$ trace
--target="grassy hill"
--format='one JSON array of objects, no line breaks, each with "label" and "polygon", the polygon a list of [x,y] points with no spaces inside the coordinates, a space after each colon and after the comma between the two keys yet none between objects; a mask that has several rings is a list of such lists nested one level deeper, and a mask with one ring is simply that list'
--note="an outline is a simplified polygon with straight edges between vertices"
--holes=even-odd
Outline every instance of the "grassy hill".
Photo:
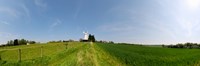
[{"label": "grassy hill", "polygon": [[[25,45],[19,46],[1,47],[0,49],[0,53],[1,57],[0,64],[2,66],[17,66],[15,65],[24,66],[81,66],[79,65],[88,66],[106,66],[120,65],[120,62],[116,59],[112,59],[112,56],[111,56],[106,53],[100,48],[96,45],[92,43],[85,43],[75,42],[71,42],[69,43],[57,43],[43,44]],[[18,50],[21,49],[21,61],[19,61],[19,54]],[[41,49],[42,47],[42,51]]]},{"label": "grassy hill", "polygon": [[[26,45],[16,46],[4,47],[0,47],[0,57],[1,55],[0,62],[0,66],[199,66],[200,60],[200,49],[176,49],[168,48],[156,47],[152,47],[136,45],[111,44],[99,43],[93,43],[87,42],[89,43],[75,42],[70,42],[68,43],[56,43],[42,44]],[[19,61],[19,49],[21,49],[21,61]]]}]

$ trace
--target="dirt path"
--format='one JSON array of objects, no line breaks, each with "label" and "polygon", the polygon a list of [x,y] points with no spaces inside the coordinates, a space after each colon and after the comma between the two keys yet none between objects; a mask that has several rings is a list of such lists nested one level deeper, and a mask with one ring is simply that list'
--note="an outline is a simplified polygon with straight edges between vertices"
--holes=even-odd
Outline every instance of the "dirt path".
[{"label": "dirt path", "polygon": [[81,47],[81,49],[77,54],[77,65],[80,66],[91,66],[89,65],[95,66],[99,66],[96,55],[96,49],[95,51],[93,43],[84,43],[88,46],[84,47]]},{"label": "dirt path", "polygon": [[93,54],[92,55],[95,66],[99,66],[97,59],[97,53],[94,47],[94,43],[92,42],[89,44],[91,45],[91,49]]},{"label": "dirt path", "polygon": [[[92,43],[87,42],[89,43],[84,43],[76,44],[78,45],[70,48],[68,48],[68,49],[64,54],[62,53],[61,55],[57,56],[55,60],[52,61],[55,61],[55,64],[52,64],[52,66],[58,65],[61,66],[125,66],[123,65],[115,58],[108,53],[105,52],[102,48],[98,47],[99,46],[95,44],[97,43],[94,43],[90,42]],[[63,56],[63,57],[60,56],[64,55]]]},{"label": "dirt path", "polygon": [[77,54],[77,66],[125,66],[121,64],[120,61],[119,61],[115,58],[109,54],[107,53],[102,49],[96,45],[94,44],[96,43],[91,42],[87,43],[82,43],[86,45],[86,46],[81,48],[81,49]]},{"label": "dirt path", "polygon": [[77,65],[83,65],[83,60],[84,62],[82,55],[83,57],[83,51],[79,51],[77,54]]}]

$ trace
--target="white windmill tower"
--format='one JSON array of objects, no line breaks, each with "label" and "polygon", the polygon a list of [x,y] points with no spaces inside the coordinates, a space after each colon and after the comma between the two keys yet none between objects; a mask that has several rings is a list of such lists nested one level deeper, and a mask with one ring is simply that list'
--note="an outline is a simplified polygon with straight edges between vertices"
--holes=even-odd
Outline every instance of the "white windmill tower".
[{"label": "white windmill tower", "polygon": [[83,40],[84,38],[84,40],[88,40],[89,34],[88,32],[83,32],[84,36]]}]

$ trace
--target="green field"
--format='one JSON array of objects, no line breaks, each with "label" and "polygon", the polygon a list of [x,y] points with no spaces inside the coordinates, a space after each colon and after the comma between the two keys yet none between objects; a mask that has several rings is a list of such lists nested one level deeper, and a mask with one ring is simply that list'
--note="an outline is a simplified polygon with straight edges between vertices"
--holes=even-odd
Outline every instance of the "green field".
[{"label": "green field", "polygon": [[[77,42],[70,42],[68,43],[54,43],[42,44],[24,45],[18,46],[0,47],[0,66],[199,66],[200,64],[200,49],[179,49],[167,48],[147,46],[135,45],[115,44],[95,43],[85,42],[87,43]],[[21,62],[19,59],[19,49],[21,49]]]}]

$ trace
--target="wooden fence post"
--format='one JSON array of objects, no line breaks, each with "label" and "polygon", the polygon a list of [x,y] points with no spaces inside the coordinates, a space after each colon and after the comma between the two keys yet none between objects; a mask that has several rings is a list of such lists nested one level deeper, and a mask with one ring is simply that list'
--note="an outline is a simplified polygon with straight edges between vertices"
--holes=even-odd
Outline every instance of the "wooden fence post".
[{"label": "wooden fence post", "polygon": [[41,46],[41,57],[43,57],[43,46]]},{"label": "wooden fence post", "polygon": [[18,58],[19,60],[17,61],[21,62],[21,49],[18,49]]},{"label": "wooden fence post", "polygon": [[0,55],[0,60],[2,60],[1,53]]},{"label": "wooden fence post", "polygon": [[66,49],[68,49],[68,42],[64,45],[66,45]]}]

